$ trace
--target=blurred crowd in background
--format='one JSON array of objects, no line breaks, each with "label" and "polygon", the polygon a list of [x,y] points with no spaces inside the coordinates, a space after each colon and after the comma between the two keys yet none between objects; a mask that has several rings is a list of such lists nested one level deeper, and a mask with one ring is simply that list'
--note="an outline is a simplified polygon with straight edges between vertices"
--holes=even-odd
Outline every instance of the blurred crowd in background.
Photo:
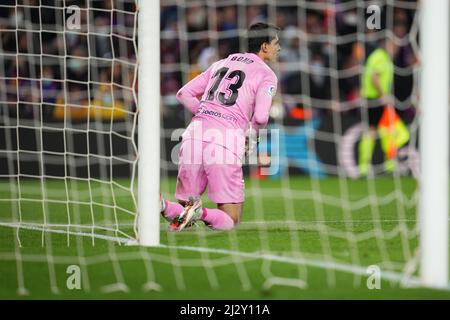
[{"label": "blurred crowd in background", "polygon": [[[393,93],[401,110],[408,118],[413,116],[411,97],[414,86],[414,67],[417,63],[411,31],[415,17],[416,1],[398,1],[392,6],[382,5],[382,29],[389,32],[372,32],[366,28],[366,4],[360,1],[337,0],[333,3],[323,0],[301,2],[257,0],[239,1],[161,0],[161,91],[165,127],[185,126],[186,114],[174,97],[180,87],[205,69],[213,62],[235,52],[246,50],[246,28],[259,20],[275,24],[282,29],[280,63],[274,66],[280,81],[279,93],[272,114],[272,118],[295,124],[298,119],[308,117],[313,109],[319,112],[354,111],[361,105],[359,97],[361,69],[367,56],[377,45],[378,37],[390,36],[396,44],[393,60],[396,67]],[[98,117],[109,118],[112,114],[110,110],[113,105],[115,114],[119,118],[136,108],[133,88],[137,89],[136,64],[136,40],[133,33],[136,19],[136,7],[134,1],[89,1],[89,10],[85,10],[87,1],[22,0],[23,6],[15,6],[16,0],[2,0],[0,11],[0,85],[3,89],[0,95],[0,100],[27,117],[36,116],[36,112],[58,119],[64,118],[64,108],[71,108],[69,113],[75,118]],[[69,14],[62,9],[73,4],[81,6],[81,29],[73,31],[63,27]],[[15,108],[18,101],[22,107]],[[42,102],[43,108],[36,107]]]},{"label": "blurred crowd in background", "polygon": [[[86,1],[24,0],[17,5],[15,0],[2,0],[0,6],[0,85],[3,89],[0,94],[2,105],[9,105],[2,110],[15,117],[17,112],[21,118],[43,118],[57,121],[66,118],[84,121],[88,118],[111,119],[123,119],[128,112],[133,112],[136,108],[133,87],[136,82],[136,42],[134,29],[137,16],[134,0],[114,1],[90,0],[88,10]],[[79,10],[70,9],[71,4],[78,6]],[[78,13],[79,21],[75,18]]]},{"label": "blurred crowd in background", "polygon": [[322,0],[301,2],[306,6],[300,8],[295,1],[219,1],[214,4],[203,1],[187,1],[188,6],[184,8],[176,5],[173,0],[161,0],[161,61],[162,71],[161,90],[166,105],[174,107],[164,110],[168,121],[178,114],[173,108],[179,108],[174,97],[177,90],[186,82],[204,70],[214,61],[225,57],[232,53],[246,50],[245,29],[253,23],[261,21],[275,24],[282,29],[280,36],[282,50],[280,56],[280,63],[274,66],[280,81],[279,95],[272,111],[272,118],[281,120],[285,124],[295,123],[311,115],[313,111],[317,113],[337,111],[357,112],[361,106],[360,95],[360,76],[365,59],[378,45],[378,40],[388,36],[394,40],[395,46],[393,61],[396,67],[393,94],[402,115],[411,120],[414,115],[414,108],[411,99],[414,82],[414,68],[417,64],[417,59],[414,49],[415,40],[411,35],[416,5],[416,1],[403,1],[397,6],[380,6],[381,30],[367,30],[366,21],[370,14],[365,11],[370,2],[337,0],[333,3]]}]

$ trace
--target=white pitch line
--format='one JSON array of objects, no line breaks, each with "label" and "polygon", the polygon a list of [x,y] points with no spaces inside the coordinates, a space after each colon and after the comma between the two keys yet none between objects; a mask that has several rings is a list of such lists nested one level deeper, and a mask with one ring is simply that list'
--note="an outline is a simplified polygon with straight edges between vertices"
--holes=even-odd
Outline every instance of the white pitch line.
[{"label": "white pitch line", "polygon": [[[363,267],[335,262],[330,262],[322,260],[302,258],[279,256],[268,253],[246,252],[223,249],[206,248],[202,247],[179,246],[159,245],[162,247],[189,251],[209,253],[213,253],[236,256],[244,258],[258,259],[279,262],[296,265],[302,265],[324,269],[332,269],[343,272],[361,275],[362,276],[367,276],[367,269]],[[380,277],[390,281],[399,282],[403,280],[403,275],[399,273],[388,271],[382,271]],[[417,287],[420,283],[419,278],[411,277],[408,283],[409,284]],[[450,283],[449,285],[446,290],[450,290]]]},{"label": "white pitch line", "polygon": [[[372,220],[368,219],[360,220],[347,220],[341,219],[343,220],[274,220],[252,221],[244,221],[240,223],[240,226],[247,226],[245,227],[260,225],[265,225],[271,227],[277,226],[275,227],[285,226],[289,227],[294,225],[321,223],[352,223],[356,224],[371,223],[380,223],[387,222],[385,223],[406,222],[417,222],[417,219],[384,219]],[[102,228],[115,227],[113,228],[122,227],[133,227],[135,222],[115,223],[103,223],[100,221],[94,225],[90,224],[46,224],[47,227],[68,227],[68,226],[76,228]],[[19,222],[0,222],[0,225],[5,226],[18,227]],[[37,222],[22,222],[21,225],[36,226],[41,226],[44,224]],[[168,223],[163,222],[160,226],[164,226]]]},{"label": "white pitch line", "polygon": [[[338,262],[331,262],[322,260],[303,258],[280,256],[268,253],[248,252],[236,251],[224,249],[184,246],[175,246],[162,244],[157,247],[164,248],[173,249],[196,252],[211,253],[236,256],[237,257],[248,258],[256,260],[265,260],[279,262],[296,265],[302,265],[324,269],[334,269],[334,270],[363,276],[367,276],[367,272],[366,268],[360,266],[350,265]],[[63,233],[75,235],[99,238],[99,239],[117,242],[124,244],[137,244],[137,242],[131,238],[114,237],[82,232],[75,232],[64,230],[45,229],[33,226],[26,226],[21,223],[20,228],[58,233]],[[381,272],[381,278],[395,282],[400,282],[404,279],[402,274],[390,271]],[[409,285],[416,286],[420,286],[420,280],[416,277],[411,277],[408,282]],[[0,223],[0,226],[19,227],[19,223],[14,226],[10,223]],[[444,290],[450,291],[450,283]]]},{"label": "white pitch line", "polygon": [[0,221],[0,226],[3,226],[15,228],[20,228],[30,230],[47,232],[61,234],[67,234],[79,236],[92,237],[104,240],[118,242],[122,244],[125,244],[135,239],[131,238],[133,237],[125,238],[119,237],[115,237],[104,235],[94,233],[80,232],[71,231],[58,229],[52,229],[44,228],[44,226],[40,226],[32,225],[21,223],[1,223]]}]

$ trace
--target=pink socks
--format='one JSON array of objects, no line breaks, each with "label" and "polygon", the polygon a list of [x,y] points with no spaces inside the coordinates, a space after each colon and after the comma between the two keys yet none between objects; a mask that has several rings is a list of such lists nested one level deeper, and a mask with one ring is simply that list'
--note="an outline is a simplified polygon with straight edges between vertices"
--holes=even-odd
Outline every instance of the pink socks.
[{"label": "pink socks", "polygon": [[223,211],[219,209],[211,209],[203,208],[203,211],[202,220],[213,229],[224,230],[230,230],[234,228],[234,222],[230,216],[226,213]]},{"label": "pink socks", "polygon": [[179,215],[183,212],[184,208],[181,204],[174,202],[172,202],[165,200],[165,209],[163,213],[164,218],[168,221],[170,222]]}]

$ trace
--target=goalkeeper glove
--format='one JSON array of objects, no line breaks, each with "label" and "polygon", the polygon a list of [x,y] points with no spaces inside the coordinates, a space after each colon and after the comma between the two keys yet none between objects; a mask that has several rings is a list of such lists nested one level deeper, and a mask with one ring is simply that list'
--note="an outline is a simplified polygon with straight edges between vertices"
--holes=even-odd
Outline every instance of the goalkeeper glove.
[{"label": "goalkeeper glove", "polygon": [[248,156],[254,153],[257,148],[258,145],[260,141],[260,137],[255,134],[254,131],[250,131],[250,129],[246,136],[245,147],[245,156]]}]

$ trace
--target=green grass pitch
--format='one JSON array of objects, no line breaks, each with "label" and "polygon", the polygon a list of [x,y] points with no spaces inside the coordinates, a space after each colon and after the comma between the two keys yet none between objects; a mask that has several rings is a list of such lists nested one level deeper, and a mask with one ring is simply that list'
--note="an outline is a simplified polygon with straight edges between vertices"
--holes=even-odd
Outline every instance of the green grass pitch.
[{"label": "green grass pitch", "polygon": [[[416,216],[416,181],[411,178],[394,178],[385,177],[369,180],[340,180],[336,178],[313,180],[307,177],[292,177],[286,180],[246,180],[246,200],[242,222],[238,229],[230,232],[211,231],[203,225],[180,233],[167,232],[167,223],[161,218],[161,247],[151,248],[124,245],[106,238],[133,236],[134,203],[130,193],[115,185],[94,181],[89,184],[85,181],[44,180],[21,179],[11,185],[9,180],[0,180],[0,299],[272,299],[450,299],[450,292],[417,288],[402,289],[397,282],[383,278],[380,289],[369,290],[366,285],[369,275],[364,272],[369,265],[378,265],[382,272],[393,271],[398,275],[406,261],[414,254],[417,247]],[[70,265],[80,266],[81,289],[70,290],[66,285],[71,274],[66,271]],[[163,179],[161,189],[169,200],[173,200],[175,179]],[[55,232],[43,232],[30,223],[45,224]],[[15,228],[10,225],[20,220],[30,228]],[[129,180],[118,180],[118,184],[126,186]],[[27,295],[20,295],[19,288],[26,290]],[[212,207],[205,196],[204,206]],[[349,271],[355,266],[359,275]]]}]

